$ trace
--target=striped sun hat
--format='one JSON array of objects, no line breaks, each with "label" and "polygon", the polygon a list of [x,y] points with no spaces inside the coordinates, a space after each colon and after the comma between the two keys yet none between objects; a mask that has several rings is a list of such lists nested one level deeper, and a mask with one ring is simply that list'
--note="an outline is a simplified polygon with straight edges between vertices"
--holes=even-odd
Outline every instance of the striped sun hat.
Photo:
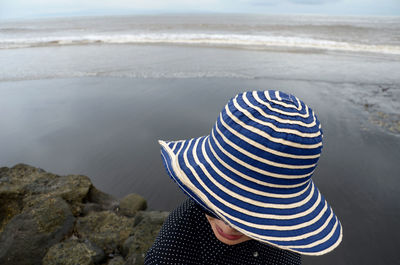
[{"label": "striped sun hat", "polygon": [[342,240],[342,228],[338,219],[311,179],[321,153],[322,145],[322,132],[320,123],[312,110],[296,97],[279,91],[270,90],[247,92],[240,94],[231,99],[220,114],[210,135],[181,141],[160,141],[163,161],[168,173],[186,194],[237,230],[253,239],[306,255],[322,255],[334,249]]}]

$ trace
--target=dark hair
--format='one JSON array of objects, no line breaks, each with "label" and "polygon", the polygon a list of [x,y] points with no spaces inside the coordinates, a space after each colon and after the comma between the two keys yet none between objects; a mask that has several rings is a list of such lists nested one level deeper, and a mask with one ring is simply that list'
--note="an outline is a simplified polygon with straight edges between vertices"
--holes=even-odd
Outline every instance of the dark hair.
[{"label": "dark hair", "polygon": [[204,209],[205,214],[206,214],[211,217],[213,218],[220,219],[216,214],[210,211]]},{"label": "dark hair", "polygon": [[203,206],[195,201],[191,198],[189,198],[200,210],[209,216],[213,218],[220,219],[215,213],[207,209]]}]

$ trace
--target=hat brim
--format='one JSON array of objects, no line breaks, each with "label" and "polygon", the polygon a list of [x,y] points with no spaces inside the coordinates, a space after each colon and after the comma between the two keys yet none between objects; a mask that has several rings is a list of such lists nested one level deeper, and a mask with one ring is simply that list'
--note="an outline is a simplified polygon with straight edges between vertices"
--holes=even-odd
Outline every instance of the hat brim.
[{"label": "hat brim", "polygon": [[245,170],[238,170],[224,163],[228,158],[221,159],[222,154],[215,150],[209,142],[213,140],[210,135],[188,140],[176,141],[160,141],[162,158],[166,169],[170,176],[188,196],[226,222],[238,231],[256,240],[305,255],[321,255],[329,252],[339,245],[342,239],[342,226],[331,208],[310,178],[303,180],[294,180],[291,188],[280,188],[279,183],[275,184],[271,180],[269,185],[257,180],[257,176],[247,175]]}]

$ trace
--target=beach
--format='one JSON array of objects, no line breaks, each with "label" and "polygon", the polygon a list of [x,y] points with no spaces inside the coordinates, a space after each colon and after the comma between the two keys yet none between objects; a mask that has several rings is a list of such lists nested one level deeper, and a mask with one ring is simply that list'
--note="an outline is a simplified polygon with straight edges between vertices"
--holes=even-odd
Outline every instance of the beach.
[{"label": "beach", "polygon": [[[391,34],[396,20],[351,19],[347,21],[337,19],[305,18],[297,25],[294,18],[285,24],[282,18],[272,20],[262,27],[255,18],[246,24],[239,18],[230,23],[219,23],[217,18],[202,26],[204,18],[198,17],[184,25],[179,24],[169,17],[161,17],[157,22],[146,17],[131,19],[125,17],[110,19],[109,28],[100,29],[80,28],[78,22],[72,27],[61,21],[50,29],[43,26],[48,24],[21,24],[10,34],[11,27],[2,25],[0,29],[3,42],[0,41],[0,78],[0,166],[12,166],[18,163],[26,163],[60,175],[81,174],[89,176],[96,187],[119,198],[134,192],[146,197],[150,209],[171,210],[186,197],[167,175],[161,161],[158,139],[171,140],[187,139],[209,134],[221,109],[235,94],[243,91],[275,89],[294,94],[308,104],[317,114],[324,132],[324,148],[313,180],[332,207],[343,225],[344,236],[342,244],[332,253],[319,257],[303,257],[303,264],[395,264],[400,257],[395,247],[400,243],[400,183],[399,179],[400,137],[400,72],[400,45]],[[280,44],[291,32],[298,40],[288,45]],[[118,38],[123,34],[131,36],[118,44],[111,33],[118,30]],[[332,27],[340,32],[326,42]],[[243,44],[233,37],[237,35],[249,36]],[[32,32],[22,38],[19,32],[30,27]],[[215,43],[217,33],[223,37],[224,42]],[[147,33],[146,37],[131,39],[139,33]],[[227,40],[227,34],[236,41],[232,46]],[[199,42],[201,32],[209,42]],[[133,33],[122,27],[127,21]],[[177,40],[177,31],[181,42],[171,42],[172,35]],[[282,29],[284,37],[276,35]],[[42,39],[47,34],[54,39]],[[270,39],[255,37],[268,35]],[[60,31],[69,33],[62,37]]]}]

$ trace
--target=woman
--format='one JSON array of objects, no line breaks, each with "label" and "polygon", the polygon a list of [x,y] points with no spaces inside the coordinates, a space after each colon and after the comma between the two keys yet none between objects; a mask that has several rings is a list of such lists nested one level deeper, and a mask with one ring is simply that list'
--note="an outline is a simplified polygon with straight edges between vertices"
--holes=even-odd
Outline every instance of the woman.
[{"label": "woman", "polygon": [[342,238],[342,228],[339,221],[311,179],[322,149],[322,132],[320,124],[314,112],[303,102],[294,96],[278,91],[248,91],[232,98],[220,114],[214,127],[209,135],[188,140],[166,142],[160,141],[163,161],[169,175],[190,198],[170,214],[162,228],[154,244],[147,254],[145,264],[211,264],[215,265],[250,264],[301,264],[301,254],[310,255],[321,255],[331,251],[338,246]]}]

